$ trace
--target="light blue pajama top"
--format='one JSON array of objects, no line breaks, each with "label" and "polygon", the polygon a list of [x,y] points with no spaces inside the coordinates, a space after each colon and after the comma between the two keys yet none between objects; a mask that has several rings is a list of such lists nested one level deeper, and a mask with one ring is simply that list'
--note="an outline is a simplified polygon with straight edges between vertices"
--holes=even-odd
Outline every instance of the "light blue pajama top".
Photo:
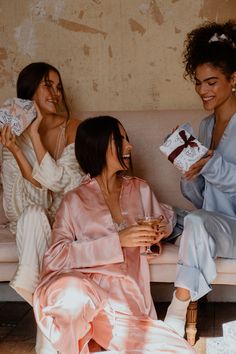
[{"label": "light blue pajama top", "polygon": [[[234,113],[226,128],[222,137],[212,157],[205,165],[202,169],[200,175],[192,181],[188,181],[184,178],[181,179],[181,189],[184,196],[194,204],[197,208],[220,213],[232,217],[236,220],[236,113]],[[210,148],[214,124],[214,114],[213,114],[201,121],[199,133],[199,141],[208,148]]]}]

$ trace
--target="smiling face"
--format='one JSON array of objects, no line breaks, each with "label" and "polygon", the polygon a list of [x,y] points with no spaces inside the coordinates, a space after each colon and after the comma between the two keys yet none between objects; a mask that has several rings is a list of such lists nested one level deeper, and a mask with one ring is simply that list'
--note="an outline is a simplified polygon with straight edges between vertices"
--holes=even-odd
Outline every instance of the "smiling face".
[{"label": "smiling face", "polygon": [[229,81],[226,76],[220,69],[216,68],[209,64],[205,63],[197,67],[195,73],[195,89],[198,94],[202,100],[204,109],[209,110],[216,110],[231,102],[235,97],[232,91],[232,86],[234,86],[236,82],[236,74],[234,73]]},{"label": "smiling face", "polygon": [[[119,171],[126,170],[130,167],[131,152],[133,147],[132,146],[129,142],[127,136],[125,129],[120,125],[119,124],[120,136],[122,143],[122,150],[120,153],[117,151],[117,147],[116,142],[114,136],[111,137],[108,147],[106,156],[107,166],[110,169],[115,173]],[[118,157],[118,154],[123,163],[123,166],[121,163]]]},{"label": "smiling face", "polygon": [[43,79],[40,83],[32,99],[35,100],[40,109],[43,115],[44,114],[54,114],[57,112],[57,108],[61,101],[62,100],[61,85],[60,79],[58,75],[55,71],[49,71],[48,76],[43,78]]}]

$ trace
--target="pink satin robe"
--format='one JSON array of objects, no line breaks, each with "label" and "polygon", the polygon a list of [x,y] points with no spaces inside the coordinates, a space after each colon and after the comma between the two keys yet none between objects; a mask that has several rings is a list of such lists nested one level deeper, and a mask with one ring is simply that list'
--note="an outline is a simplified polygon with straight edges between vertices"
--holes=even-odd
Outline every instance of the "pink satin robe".
[{"label": "pink satin robe", "polygon": [[[170,329],[161,321],[156,321],[156,314],[150,291],[149,265],[146,256],[140,256],[141,247],[125,248],[121,247],[117,230],[96,179],[88,178],[79,187],[66,194],[56,216],[52,236],[52,245],[45,255],[41,282],[34,295],[34,307],[35,315],[38,325],[42,331],[50,340],[59,352],[65,354],[89,353],[88,345],[89,339],[94,338],[103,348],[131,353],[135,350],[140,350],[140,354],[146,351],[156,353],[190,353],[195,352],[187,342]],[[163,214],[168,222],[168,230],[171,234],[173,213],[171,209],[161,206],[145,181],[131,177],[123,177],[120,199],[120,207],[126,227],[135,223],[135,216],[145,213],[153,212],[157,214]]]}]

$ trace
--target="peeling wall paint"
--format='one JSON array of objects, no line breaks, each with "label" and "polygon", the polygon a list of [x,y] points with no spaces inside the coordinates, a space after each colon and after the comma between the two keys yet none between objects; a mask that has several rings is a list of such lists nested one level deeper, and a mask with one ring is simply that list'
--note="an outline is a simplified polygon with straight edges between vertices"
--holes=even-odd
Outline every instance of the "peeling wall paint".
[{"label": "peeling wall paint", "polygon": [[29,55],[34,55],[34,54],[36,50],[36,43],[34,46],[34,36],[35,38],[34,29],[34,25],[31,19],[25,19],[19,26],[15,28],[15,41],[18,48],[22,53],[22,54]]},{"label": "peeling wall paint", "polygon": [[220,21],[224,21],[226,17],[227,18],[232,18],[232,16],[236,17],[236,1],[234,0],[204,0],[201,9],[200,7],[199,16],[201,18],[206,18],[211,21],[214,20]]},{"label": "peeling wall paint", "polygon": [[112,58],[113,57],[112,48],[110,44],[108,47],[108,49],[109,57]]},{"label": "peeling wall paint", "polygon": [[0,102],[14,95],[17,75],[24,66],[34,61],[46,61],[58,67],[61,72],[68,98],[73,110],[141,110],[199,108],[201,104],[195,94],[191,83],[183,79],[183,67],[181,58],[185,36],[191,29],[207,20],[223,21],[232,18],[236,19],[236,0],[49,0],[0,0],[0,12],[1,16],[0,31]]},{"label": "peeling wall paint", "polygon": [[132,32],[137,32],[142,35],[146,32],[146,30],[141,24],[134,20],[135,19],[130,18],[129,21],[130,27]]},{"label": "peeling wall paint", "polygon": [[0,48],[0,62],[2,62],[2,61],[7,59],[7,52],[5,48]]},{"label": "peeling wall paint", "polygon": [[[60,15],[66,5],[66,1],[64,0],[51,1],[51,3],[47,0],[32,0],[34,1],[29,1],[29,12],[33,15],[43,18],[43,17],[47,17],[48,13],[48,11],[52,12],[52,16],[53,20],[56,20],[60,18]],[[12,0],[15,1],[17,0]]]},{"label": "peeling wall paint", "polygon": [[52,16],[49,16],[49,18],[52,22],[53,21],[60,26],[70,31],[79,32],[81,32],[93,34],[102,34],[104,38],[108,35],[104,32],[98,29],[93,28],[89,26],[72,21],[71,21],[61,18],[54,20]]},{"label": "peeling wall paint", "polygon": [[85,56],[89,56],[90,54],[90,47],[85,44],[84,47],[84,54]]},{"label": "peeling wall paint", "polygon": [[150,4],[151,13],[153,17],[154,21],[156,21],[158,25],[162,25],[164,21],[164,18],[160,10],[160,9],[157,4],[156,0],[152,0]]}]

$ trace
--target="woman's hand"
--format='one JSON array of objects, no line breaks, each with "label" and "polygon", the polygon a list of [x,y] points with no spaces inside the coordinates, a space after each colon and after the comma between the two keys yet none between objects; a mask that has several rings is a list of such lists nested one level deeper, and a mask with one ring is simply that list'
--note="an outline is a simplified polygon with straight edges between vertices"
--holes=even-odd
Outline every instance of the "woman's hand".
[{"label": "woman's hand", "polygon": [[39,108],[35,101],[34,104],[36,109],[37,115],[37,116],[27,128],[26,131],[29,135],[32,141],[32,137],[36,134],[38,134],[38,130],[41,122],[43,118],[43,117]]},{"label": "woman's hand", "polygon": [[206,156],[202,158],[191,166],[190,168],[186,173],[185,171],[184,177],[188,180],[194,179],[196,177],[200,174],[200,172],[205,165],[210,159],[213,155],[213,150],[208,150],[207,154]]},{"label": "woman's hand", "polygon": [[157,225],[156,232],[159,242],[160,240],[169,236],[169,233],[167,229],[167,225],[168,225],[166,221],[164,219],[162,222]]},{"label": "woman's hand", "polygon": [[157,231],[150,226],[142,225],[133,225],[129,227],[128,227],[121,231],[119,233],[120,242],[122,247],[132,247],[149,246],[153,244],[158,242],[163,236],[159,235]]},{"label": "woman's hand", "polygon": [[14,156],[16,152],[20,150],[20,149],[16,142],[16,137],[14,133],[12,133],[11,126],[9,125],[4,125],[1,131],[0,132],[0,143],[8,149]]}]

